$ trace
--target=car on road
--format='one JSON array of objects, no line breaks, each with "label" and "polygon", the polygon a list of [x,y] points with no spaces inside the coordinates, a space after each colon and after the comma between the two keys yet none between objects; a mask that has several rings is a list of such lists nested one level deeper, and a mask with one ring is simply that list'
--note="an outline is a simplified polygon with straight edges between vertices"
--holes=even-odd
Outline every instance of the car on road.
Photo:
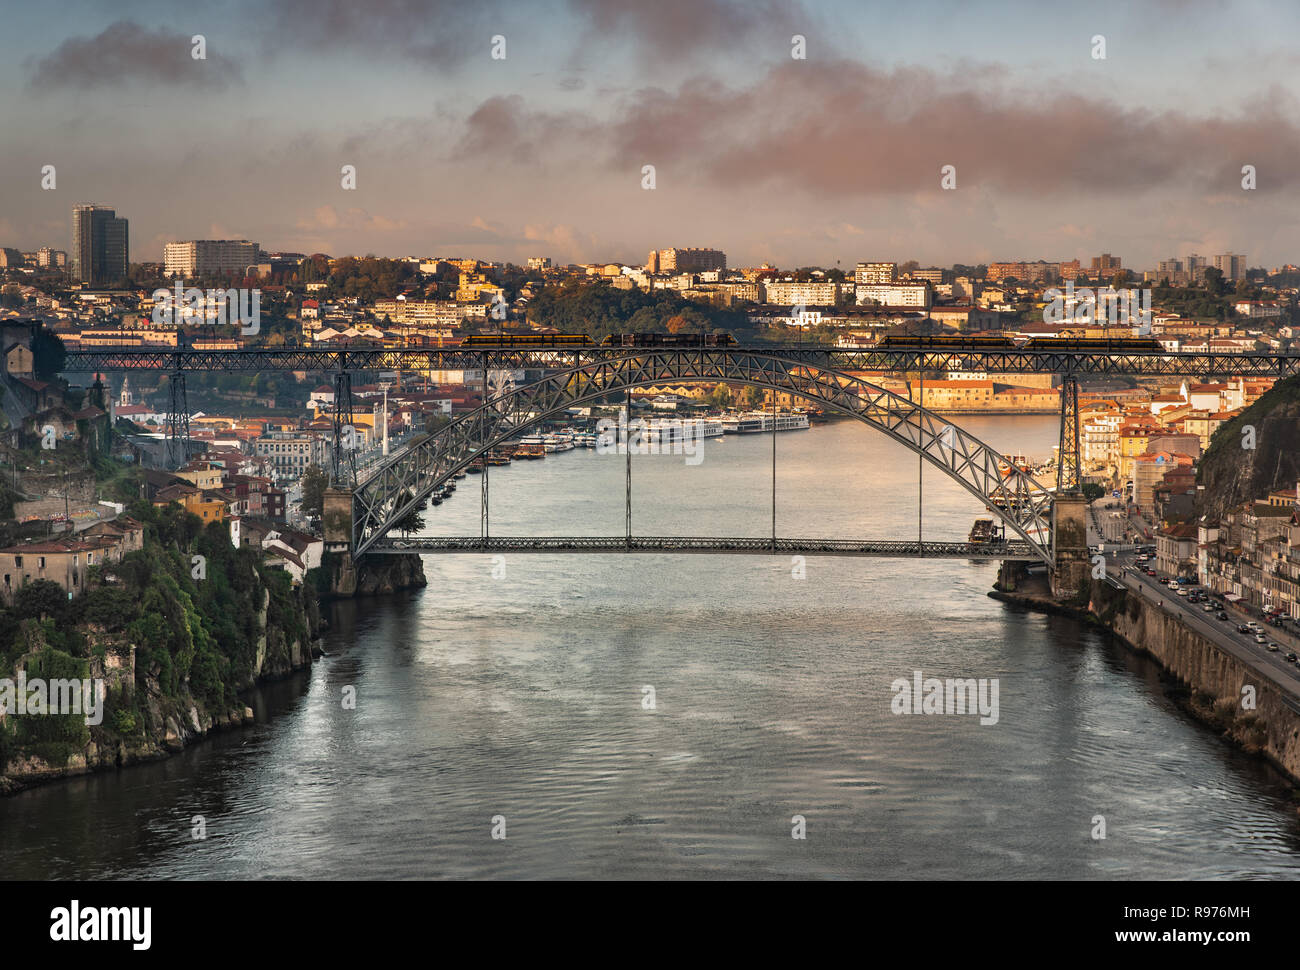
[{"label": "car on road", "polygon": [[1178,587],[1175,591],[1177,596],[1185,597],[1189,596],[1186,589],[1182,587]]},{"label": "car on road", "polygon": [[1137,557],[1138,562],[1144,563],[1149,561],[1149,556],[1145,554],[1142,554]]},{"label": "car on road", "polygon": [[1294,663],[1300,660],[1295,652],[1289,652],[1284,656],[1286,660]]},{"label": "car on road", "polygon": [[1268,642],[1267,649],[1271,652],[1278,652],[1280,648],[1276,642]]},{"label": "car on road", "polygon": [[1250,634],[1254,632],[1245,624],[1239,624],[1237,628],[1237,632],[1245,634]]},{"label": "car on road", "polygon": [[1228,619],[1226,612],[1220,611],[1217,614],[1217,620],[1223,621]]},{"label": "car on road", "polygon": [[1263,634],[1257,633],[1254,636],[1255,641],[1262,644],[1267,642],[1267,638]]},{"label": "car on road", "polygon": [[1203,612],[1214,612],[1214,606],[1210,603],[1206,602],[1202,607]]}]

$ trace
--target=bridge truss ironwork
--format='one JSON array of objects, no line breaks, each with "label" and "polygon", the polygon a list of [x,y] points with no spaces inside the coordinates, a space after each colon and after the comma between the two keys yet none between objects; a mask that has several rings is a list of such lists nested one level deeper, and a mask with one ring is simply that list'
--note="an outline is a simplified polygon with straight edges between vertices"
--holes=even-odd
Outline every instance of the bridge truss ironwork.
[{"label": "bridge truss ironwork", "polygon": [[992,543],[825,539],[821,538],[677,537],[475,537],[464,537],[421,537],[405,539],[390,539],[368,549],[371,554],[440,553],[595,553],[797,554],[809,556],[903,558],[988,559],[1039,562],[1042,557],[1022,540]]},{"label": "bridge truss ironwork", "polygon": [[665,383],[716,382],[754,386],[799,396],[832,411],[857,418],[914,451],[980,499],[1042,560],[1052,563],[1051,494],[999,452],[942,417],[862,379],[819,366],[758,351],[698,348],[686,350],[626,349],[615,355],[602,354],[496,397],[382,464],[354,489],[353,554],[360,555],[373,548],[396,522],[423,504],[426,497],[473,460],[533,424],[570,409],[632,388]]},{"label": "bridge truss ironwork", "polygon": [[[763,354],[840,371],[911,372],[925,370],[981,370],[991,373],[1073,373],[1077,375],[1185,376],[1192,377],[1284,377],[1300,374],[1300,353],[1180,353],[1079,351],[1040,349],[854,349],[805,344],[760,344],[730,348],[726,352]],[[66,353],[64,373],[119,372],[137,370],[251,373],[266,371],[303,371],[312,372],[402,370],[413,371],[539,368],[560,368],[604,358],[615,359],[627,353],[627,347],[587,347],[583,348],[501,349],[480,348],[316,349],[249,349],[236,351],[112,349],[77,350]]]},{"label": "bridge truss ironwork", "polygon": [[[259,349],[231,351],[103,349],[68,352],[64,372],[167,371],[182,398],[172,403],[172,434],[183,448],[188,416],[183,396],[185,372],[332,371],[336,388],[331,481],[345,485],[356,482],[353,547],[357,555],[371,549],[394,523],[469,462],[528,426],[571,407],[641,385],[698,380],[746,384],[800,395],[829,409],[857,417],[903,443],[977,495],[1042,558],[1051,562],[1050,495],[988,446],[929,411],[849,373],[983,370],[992,373],[1062,373],[1062,433],[1058,469],[1058,491],[1078,489],[1078,378],[1083,375],[1190,376],[1206,379],[1237,376],[1284,377],[1300,373],[1300,353],[1166,353],[1147,351],[1106,352],[1040,348],[843,348],[804,344],[763,344],[725,348],[427,348]],[[351,373],[383,370],[481,369],[485,377],[489,370],[541,369],[543,378],[495,398],[434,435],[415,442],[358,483],[340,441],[341,429],[352,420],[339,403],[349,395]]]}]

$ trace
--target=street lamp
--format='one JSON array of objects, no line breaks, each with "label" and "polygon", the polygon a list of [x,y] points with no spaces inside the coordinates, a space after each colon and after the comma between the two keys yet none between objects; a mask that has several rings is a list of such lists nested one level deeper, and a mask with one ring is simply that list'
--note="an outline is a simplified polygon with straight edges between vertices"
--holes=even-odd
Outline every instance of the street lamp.
[{"label": "street lamp", "polygon": [[383,419],[382,442],[382,455],[387,458],[389,454],[388,420],[387,413],[387,393],[390,386],[391,388],[391,382],[384,381],[380,383],[383,393]]}]

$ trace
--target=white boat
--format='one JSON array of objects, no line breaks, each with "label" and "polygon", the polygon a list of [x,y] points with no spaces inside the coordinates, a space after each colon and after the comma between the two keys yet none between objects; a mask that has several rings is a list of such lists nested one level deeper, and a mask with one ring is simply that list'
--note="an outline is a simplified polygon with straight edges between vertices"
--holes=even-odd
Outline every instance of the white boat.
[{"label": "white boat", "polygon": [[723,420],[716,418],[689,418],[687,419],[652,419],[646,422],[643,435],[647,443],[670,444],[680,441],[722,436],[725,432]]},{"label": "white boat", "polygon": [[548,453],[559,453],[573,450],[575,446],[572,433],[557,433],[544,436],[544,450]]},{"label": "white boat", "polygon": [[[722,423],[726,433],[759,433],[772,431],[774,425],[772,412],[767,411],[751,411],[723,418]],[[811,426],[807,413],[778,411],[775,417],[775,430],[782,431],[807,429]]]}]

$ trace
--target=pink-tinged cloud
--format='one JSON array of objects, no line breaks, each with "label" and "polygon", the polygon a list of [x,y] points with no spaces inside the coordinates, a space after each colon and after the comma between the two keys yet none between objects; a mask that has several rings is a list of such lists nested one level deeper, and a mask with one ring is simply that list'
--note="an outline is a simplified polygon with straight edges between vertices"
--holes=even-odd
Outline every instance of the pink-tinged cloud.
[{"label": "pink-tinged cloud", "polygon": [[1148,190],[1184,190],[1189,197],[1241,194],[1242,165],[1256,165],[1260,192],[1290,187],[1300,175],[1300,130],[1292,118],[1264,103],[1233,117],[1201,117],[1179,112],[1153,112],[1067,92],[1009,90],[998,71],[977,68],[945,75],[919,69],[878,70],[851,60],[817,63],[796,61],[773,68],[751,87],[732,88],[705,76],[688,78],[674,92],[650,87],[616,103],[607,119],[533,111],[521,96],[489,99],[472,114],[456,152],[458,158],[487,157],[575,162],[625,172],[653,163],[661,180],[679,186],[773,189],[829,196],[868,196],[939,192],[941,167],[955,165],[958,189],[978,187],[1037,197],[1072,191],[1130,196]]},{"label": "pink-tinged cloud", "polygon": [[787,0],[593,0],[570,0],[570,8],[589,24],[588,37],[579,48],[595,43],[607,44],[626,37],[632,40],[641,59],[654,64],[675,63],[699,52],[720,52],[768,40],[769,55],[788,55],[792,34],[810,31],[811,19],[799,3]]},{"label": "pink-tinged cloud", "polygon": [[239,62],[217,49],[205,48],[202,60],[193,58],[193,35],[164,28],[150,29],[129,21],[117,21],[95,36],[69,38],[36,63],[29,80],[29,90],[40,93],[66,88],[84,90],[130,82],[221,90],[243,80]]}]

